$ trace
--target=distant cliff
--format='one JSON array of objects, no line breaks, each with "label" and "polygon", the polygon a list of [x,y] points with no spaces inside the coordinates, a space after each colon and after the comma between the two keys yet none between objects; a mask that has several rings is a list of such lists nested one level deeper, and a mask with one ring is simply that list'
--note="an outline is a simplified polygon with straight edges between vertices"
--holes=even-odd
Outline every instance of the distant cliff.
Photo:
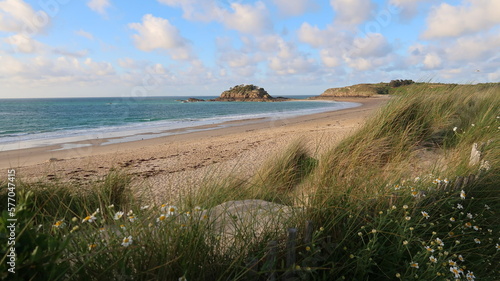
[{"label": "distant cliff", "polygon": [[356,85],[338,88],[330,88],[324,91],[318,98],[325,97],[368,97],[379,94],[380,88],[386,85],[370,84],[360,84]]},{"label": "distant cliff", "polygon": [[311,99],[326,99],[334,97],[370,97],[376,95],[392,94],[397,88],[403,88],[410,85],[414,84],[415,82],[411,80],[392,80],[388,83],[366,84],[359,84],[350,86],[335,88],[330,88],[326,90],[319,96],[310,98]]},{"label": "distant cliff", "polygon": [[268,92],[263,88],[251,84],[249,85],[238,85],[233,87],[228,90],[223,92],[218,98],[211,100],[214,101],[253,101],[262,102],[277,101],[281,101],[288,100],[285,98],[275,98],[268,94]]}]

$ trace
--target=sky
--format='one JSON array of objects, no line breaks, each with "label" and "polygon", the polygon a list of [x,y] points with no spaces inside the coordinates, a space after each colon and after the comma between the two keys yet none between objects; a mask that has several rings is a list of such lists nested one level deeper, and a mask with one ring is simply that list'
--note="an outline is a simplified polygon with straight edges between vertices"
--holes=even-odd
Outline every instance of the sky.
[{"label": "sky", "polygon": [[101,0],[0,0],[0,98],[94,97],[191,96],[215,96],[235,85],[252,84],[265,88],[272,96],[295,95],[318,95],[328,88],[348,86],[353,84],[387,82],[394,79],[451,83],[479,83],[500,81],[500,0],[259,0],[147,0],[135,1]]}]

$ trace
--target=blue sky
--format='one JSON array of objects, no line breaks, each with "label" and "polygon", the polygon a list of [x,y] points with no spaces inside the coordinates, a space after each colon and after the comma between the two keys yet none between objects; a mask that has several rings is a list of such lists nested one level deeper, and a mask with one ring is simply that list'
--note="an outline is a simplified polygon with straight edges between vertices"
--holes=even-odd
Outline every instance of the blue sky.
[{"label": "blue sky", "polygon": [[153,0],[131,1],[103,0],[0,0],[0,98],[31,97],[183,96],[216,95],[234,85],[251,83],[266,88],[271,95],[318,95],[328,88],[363,83],[387,82],[393,79],[461,83],[500,82],[500,1],[496,0],[311,0]]}]

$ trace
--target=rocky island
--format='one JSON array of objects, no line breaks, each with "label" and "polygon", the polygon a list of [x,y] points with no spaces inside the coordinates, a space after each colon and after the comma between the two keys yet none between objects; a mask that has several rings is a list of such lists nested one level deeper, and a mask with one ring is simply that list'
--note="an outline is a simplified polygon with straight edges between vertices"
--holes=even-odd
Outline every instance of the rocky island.
[{"label": "rocky island", "polygon": [[274,99],[265,89],[251,84],[249,85],[242,85],[244,84],[232,87],[228,90],[224,91],[218,98],[214,99],[214,101],[268,101],[273,101]]},{"label": "rocky island", "polygon": [[[247,85],[241,84],[243,85],[237,85],[221,93],[221,94],[218,98],[206,100],[207,101],[233,101],[256,102],[270,102],[285,101],[290,100],[289,98],[279,97],[272,97],[265,89],[251,84]],[[182,102],[199,102],[205,100],[191,98],[187,100]]]}]

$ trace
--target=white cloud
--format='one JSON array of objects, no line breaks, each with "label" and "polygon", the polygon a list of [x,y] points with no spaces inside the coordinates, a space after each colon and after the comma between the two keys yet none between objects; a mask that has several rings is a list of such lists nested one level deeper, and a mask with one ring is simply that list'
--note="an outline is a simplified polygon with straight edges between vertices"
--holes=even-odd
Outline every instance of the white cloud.
[{"label": "white cloud", "polygon": [[341,65],[342,62],[340,56],[337,54],[332,50],[326,49],[322,49],[320,52],[320,54],[321,60],[324,65],[328,67],[335,67]]},{"label": "white cloud", "polygon": [[433,39],[447,37],[454,37],[486,30],[488,30],[496,25],[500,24],[500,1],[496,0],[464,0],[461,6],[453,6],[447,3],[443,3],[432,10],[427,20],[427,29],[421,36],[426,39]]},{"label": "white cloud", "polygon": [[224,12],[221,20],[227,28],[234,29],[245,33],[256,34],[263,33],[272,29],[272,24],[270,20],[269,15],[265,6],[262,2],[257,2],[255,6],[236,3],[232,3],[231,7],[234,12],[226,11]]},{"label": "white cloud", "polygon": [[0,31],[22,33],[30,35],[36,34],[44,30],[44,29],[50,22],[49,16],[44,11],[36,11],[28,4],[21,0],[5,0],[0,2]]},{"label": "white cloud", "polygon": [[263,2],[258,1],[253,4],[231,3],[229,10],[221,6],[214,0],[158,0],[159,2],[170,6],[183,8],[183,17],[189,20],[210,22],[213,21],[220,22],[228,29],[236,30],[244,33],[255,34],[261,34],[270,31],[272,28],[272,21],[266,6]]},{"label": "white cloud", "polygon": [[169,6],[176,7],[180,7],[183,11],[183,16],[185,19],[199,21],[212,21],[217,20],[222,17],[223,9],[217,5],[216,1],[212,0],[157,0],[161,3]]},{"label": "white cloud", "polygon": [[391,46],[383,35],[379,33],[376,33],[368,35],[363,38],[355,38],[352,44],[352,48],[349,54],[354,57],[382,57],[388,55],[392,50]]},{"label": "white cloud", "polygon": [[26,53],[35,53],[43,51],[46,47],[45,45],[36,40],[35,40],[28,36],[26,36],[22,34],[18,34],[11,36],[4,39],[4,43],[5,42],[9,44],[14,48],[15,52]]},{"label": "white cloud", "polygon": [[321,61],[326,67],[339,67],[344,62],[350,67],[360,70],[367,70],[385,64],[390,63],[389,59],[393,48],[384,36],[379,33],[371,33],[362,37],[354,37],[354,34],[336,29],[335,25],[329,25],[324,29],[320,29],[305,22],[296,33],[300,41],[308,44],[315,48],[319,49]]},{"label": "white cloud", "polygon": [[495,56],[499,56],[500,44],[500,32],[489,34],[489,36],[485,34],[479,34],[474,36],[470,36],[458,38],[455,42],[444,49],[448,56],[448,59],[454,61],[463,61],[476,62],[485,61]]},{"label": "white cloud", "polygon": [[311,26],[308,22],[303,23],[297,32],[298,37],[300,41],[308,44],[314,47],[318,47],[325,46],[327,43],[328,38],[333,38],[329,36],[336,34],[331,25],[325,30],[321,30],[316,26]]},{"label": "white cloud", "polygon": [[133,23],[129,24],[130,28],[135,30],[139,33],[132,36],[135,46],[140,50],[149,52],[158,49],[163,49],[169,52],[173,59],[178,60],[185,60],[192,59],[193,55],[186,39],[181,36],[178,29],[174,26],[166,19],[155,17],[150,14],[148,14],[143,17],[143,23]]},{"label": "white cloud", "polygon": [[435,0],[389,0],[388,4],[394,7],[391,8],[393,9],[397,9],[402,14],[401,19],[405,20],[405,21],[409,20],[413,18],[417,15],[418,11],[418,8],[420,4],[428,2],[437,1]]},{"label": "white cloud", "polygon": [[23,72],[24,68],[25,68],[23,64],[21,62],[10,56],[4,55],[0,55],[0,65],[2,65],[2,67],[0,67],[0,77],[5,75],[7,79],[11,78],[12,75],[16,75]]},{"label": "white cloud", "polygon": [[138,61],[132,58],[126,57],[127,58],[122,58],[117,61],[119,66],[123,68],[130,69],[144,69],[147,65],[148,63],[145,61]]},{"label": "white cloud", "polygon": [[369,19],[371,11],[374,9],[374,5],[371,0],[330,0],[330,4],[336,12],[335,21],[340,24],[351,25],[356,25],[361,23]]},{"label": "white cloud", "polygon": [[86,31],[83,30],[83,29],[79,29],[81,30],[75,31],[75,35],[76,34],[78,35],[86,38],[93,41],[94,40],[94,36],[90,33]]},{"label": "white cloud", "polygon": [[441,57],[435,53],[430,53],[426,55],[425,55],[424,59],[423,64],[426,69],[435,69],[441,67],[442,61]]},{"label": "white cloud", "polygon": [[92,10],[100,14],[105,15],[106,13],[106,9],[111,6],[109,0],[89,0],[91,1],[87,2],[87,6]]},{"label": "white cloud", "polygon": [[273,0],[274,4],[278,7],[281,13],[288,16],[297,16],[313,10],[317,8],[316,2],[315,4],[314,1],[306,0]]},{"label": "white cloud", "polygon": [[105,81],[108,82],[114,78],[116,73],[113,66],[107,62],[96,62],[90,58],[82,59],[71,57],[62,56],[52,59],[40,56],[22,59],[15,58],[6,54],[0,57],[0,64],[7,67],[1,67],[0,74],[7,76],[9,81],[2,80],[3,82],[12,83],[17,83],[30,85],[33,87],[43,85],[57,85],[62,82],[91,84]]}]

